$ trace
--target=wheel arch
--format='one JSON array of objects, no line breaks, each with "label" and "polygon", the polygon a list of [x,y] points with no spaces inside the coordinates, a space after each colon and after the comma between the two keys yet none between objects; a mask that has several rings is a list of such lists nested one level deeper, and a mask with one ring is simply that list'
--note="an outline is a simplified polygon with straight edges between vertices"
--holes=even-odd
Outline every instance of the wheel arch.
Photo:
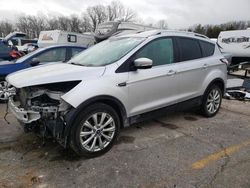
[{"label": "wheel arch", "polygon": [[217,85],[222,91],[222,93],[225,93],[226,89],[226,86],[224,80],[221,78],[215,78],[217,79],[212,80],[208,85],[204,93],[213,85]]},{"label": "wheel arch", "polygon": [[65,116],[66,125],[65,129],[64,134],[65,139],[67,139],[70,133],[70,131],[75,119],[79,113],[87,107],[93,104],[98,103],[103,103],[112,107],[117,113],[119,117],[120,121],[121,129],[129,125],[128,120],[126,110],[124,106],[120,100],[114,97],[106,95],[102,95],[100,96],[96,96],[87,100],[82,103],[76,108],[72,108]]}]

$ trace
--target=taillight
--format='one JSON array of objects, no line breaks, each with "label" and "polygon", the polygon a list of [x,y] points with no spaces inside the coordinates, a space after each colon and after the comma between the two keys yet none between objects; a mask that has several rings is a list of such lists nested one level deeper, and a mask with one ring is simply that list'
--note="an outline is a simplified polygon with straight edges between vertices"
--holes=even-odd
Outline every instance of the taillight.
[{"label": "taillight", "polygon": [[12,58],[16,59],[21,57],[22,55],[17,51],[14,50],[9,53],[9,54]]},{"label": "taillight", "polygon": [[221,60],[220,58],[220,61],[228,66],[229,64],[228,60],[226,58],[222,58]]},{"label": "taillight", "polygon": [[15,51],[12,51],[8,54],[13,58],[17,58],[17,53],[16,55]]}]

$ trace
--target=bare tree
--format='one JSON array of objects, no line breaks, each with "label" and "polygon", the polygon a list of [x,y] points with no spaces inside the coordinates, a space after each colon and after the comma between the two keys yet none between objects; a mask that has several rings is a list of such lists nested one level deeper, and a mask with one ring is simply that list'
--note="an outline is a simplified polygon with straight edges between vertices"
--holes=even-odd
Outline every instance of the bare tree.
[{"label": "bare tree", "polygon": [[105,9],[106,8],[102,5],[95,5],[97,6],[88,7],[87,10],[87,15],[89,16],[91,23],[93,32],[96,29],[97,25],[105,21],[106,21],[107,17]]},{"label": "bare tree", "polygon": [[107,13],[108,21],[114,21],[116,19],[121,19],[122,15],[123,17],[124,11],[124,7],[121,3],[120,1],[112,1],[110,5],[107,5],[106,9]]},{"label": "bare tree", "polygon": [[82,32],[88,32],[92,31],[92,25],[91,25],[89,16],[85,13],[83,13],[81,17],[81,22],[80,27]]},{"label": "bare tree", "polygon": [[30,31],[29,32],[31,37],[33,38],[37,38],[39,36],[40,32],[41,31],[46,29],[46,23],[44,18],[36,16],[28,16],[27,19],[28,19],[29,27]]},{"label": "bare tree", "polygon": [[18,30],[25,33],[29,35],[30,34],[29,31],[29,22],[26,16],[22,16],[18,18],[16,26]]},{"label": "bare tree", "polygon": [[108,17],[108,21],[114,21],[116,19],[124,21],[134,21],[137,17],[136,12],[133,10],[129,8],[125,7],[124,6],[120,1],[112,1],[111,4],[106,7],[107,17]]},{"label": "bare tree", "polygon": [[123,21],[130,22],[135,21],[137,19],[137,15],[135,11],[129,8],[125,8],[124,13]]},{"label": "bare tree", "polygon": [[80,33],[81,31],[80,27],[81,23],[81,21],[78,16],[74,15],[71,15],[70,20],[69,18],[70,31],[75,32],[76,32]]},{"label": "bare tree", "polygon": [[58,18],[58,29],[66,31],[70,31],[70,21],[68,17],[62,16]]},{"label": "bare tree", "polygon": [[4,37],[5,36],[9,34],[11,32],[13,32],[14,28],[13,24],[12,24],[7,20],[5,21],[1,21],[0,24],[0,36]]},{"label": "bare tree", "polygon": [[54,17],[56,16],[52,17],[46,19],[47,25],[47,29],[50,30],[54,30],[59,29],[59,24],[58,17]]},{"label": "bare tree", "polygon": [[32,38],[37,38],[39,35],[40,31],[45,30],[47,28],[45,18],[36,16],[20,16],[16,25],[18,30],[23,32],[27,34]]},{"label": "bare tree", "polygon": [[160,28],[161,29],[167,29],[168,27],[167,21],[162,19],[163,20],[160,20],[157,22],[156,27]]}]

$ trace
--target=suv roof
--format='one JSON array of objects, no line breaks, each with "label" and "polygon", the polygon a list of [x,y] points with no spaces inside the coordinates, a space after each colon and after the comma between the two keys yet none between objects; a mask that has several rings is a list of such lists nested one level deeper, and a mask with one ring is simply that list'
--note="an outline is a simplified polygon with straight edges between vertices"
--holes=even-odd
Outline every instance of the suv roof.
[{"label": "suv roof", "polygon": [[120,36],[113,36],[118,38],[129,37],[141,37],[146,38],[158,35],[168,36],[170,35],[187,36],[198,37],[204,39],[209,39],[209,42],[212,42],[207,36],[200,34],[192,32],[185,31],[173,30],[151,30],[149,31],[139,32],[135,34],[131,34]]}]

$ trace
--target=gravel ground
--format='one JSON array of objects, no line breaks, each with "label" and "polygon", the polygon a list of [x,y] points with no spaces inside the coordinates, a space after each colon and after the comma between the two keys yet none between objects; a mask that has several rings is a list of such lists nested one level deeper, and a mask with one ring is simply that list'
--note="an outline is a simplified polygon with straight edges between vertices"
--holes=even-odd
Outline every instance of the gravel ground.
[{"label": "gravel ground", "polygon": [[65,150],[58,144],[52,140],[46,140],[44,145],[41,139],[31,133],[24,133],[19,125],[11,114],[7,116],[8,124],[4,121],[5,108],[5,104],[0,104],[0,187],[103,187],[148,187],[191,188],[200,187],[233,188],[237,187],[250,188],[250,102],[232,101],[224,100],[220,112],[213,118],[207,119],[193,112],[185,112],[170,114],[166,114],[165,116],[127,128],[122,131],[118,141],[111,151],[100,157],[92,159],[79,158],[71,150]]}]

